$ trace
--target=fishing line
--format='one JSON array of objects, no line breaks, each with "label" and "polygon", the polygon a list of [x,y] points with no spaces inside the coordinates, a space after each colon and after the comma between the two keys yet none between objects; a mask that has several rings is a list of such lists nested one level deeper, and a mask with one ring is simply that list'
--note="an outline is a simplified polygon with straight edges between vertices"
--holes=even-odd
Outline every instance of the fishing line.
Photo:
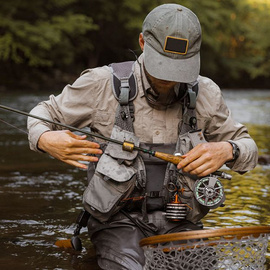
[{"label": "fishing line", "polygon": [[[165,158],[162,156],[166,155],[166,159],[169,158],[170,160],[166,160],[172,163],[171,158],[173,157],[173,159],[177,159],[176,157],[171,155],[154,151],[136,146],[135,146],[133,142],[129,142],[125,141],[124,142],[107,137],[94,133],[90,132],[68,125],[57,122],[35,115],[6,106],[0,104],[0,108],[6,110],[13,112],[30,117],[46,122],[66,128],[72,131],[77,131],[90,136],[102,139],[103,140],[117,144],[122,145],[124,151],[125,150],[131,152],[134,150],[142,151],[143,152],[162,159]],[[175,163],[173,164],[178,164],[180,160],[176,160],[174,161]]]},{"label": "fishing line", "polygon": [[28,132],[19,128],[16,126],[12,124],[7,122],[4,120],[0,118],[0,121],[18,130],[28,135]]}]

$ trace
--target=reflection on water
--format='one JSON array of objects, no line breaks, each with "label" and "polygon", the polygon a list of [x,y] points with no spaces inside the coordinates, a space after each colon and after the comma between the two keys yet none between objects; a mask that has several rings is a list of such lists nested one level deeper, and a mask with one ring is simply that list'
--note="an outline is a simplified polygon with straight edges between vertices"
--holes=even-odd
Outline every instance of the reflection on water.
[{"label": "reflection on water", "polygon": [[232,111],[234,117],[238,122],[260,125],[270,125],[270,95],[269,91],[255,90],[250,91],[246,90],[222,90],[228,106]]},{"label": "reflection on water", "polygon": [[226,196],[225,207],[221,207],[211,211],[205,218],[204,221],[205,226],[225,227],[257,225],[267,225],[270,223],[269,214],[270,209],[269,202],[270,182],[269,184],[270,174],[270,165],[266,166],[259,166],[254,170],[244,175],[239,175],[230,171],[233,176],[232,180],[222,180]]},{"label": "reflection on water", "polygon": [[[3,269],[28,269],[32,267],[36,269],[84,269],[79,266],[87,259],[93,265],[91,262],[94,258],[89,256],[85,248],[81,254],[70,254],[55,247],[53,244],[58,239],[70,238],[75,228],[74,223],[75,219],[81,208],[81,193],[85,184],[85,179],[84,174],[75,170],[74,171],[64,168],[57,173],[57,166],[51,167],[56,171],[44,171],[47,167],[39,168],[38,172],[31,173],[27,168],[22,172],[7,172],[0,176],[1,186],[0,200],[1,210],[0,217],[1,239],[2,252],[1,253],[1,263],[6,266],[11,266]],[[84,245],[90,247],[91,245],[87,240],[86,232],[82,232]]]},{"label": "reflection on water", "polygon": [[[61,250],[53,245],[56,240],[70,238],[75,228],[74,222],[81,209],[82,194],[86,184],[86,177],[85,172],[68,166],[43,154],[38,154],[29,150],[26,134],[0,122],[0,210],[1,247],[0,260],[1,269],[97,269],[90,241],[88,239],[86,230],[82,230],[83,251],[80,253]],[[233,180],[223,180],[226,196],[225,207],[212,210],[204,219],[205,227],[226,227],[264,225],[270,225],[270,208],[269,204],[270,184],[270,165],[257,166],[255,170],[244,175],[239,175],[229,171],[233,176]],[[230,91],[223,92],[225,97],[233,111],[235,118],[241,122],[247,123],[250,132],[256,141],[261,154],[270,154],[269,136],[270,132],[270,91]],[[10,95],[5,93],[0,100],[2,104],[22,110],[29,111],[38,101],[46,99],[48,95],[24,94],[14,94]],[[26,117],[0,110],[0,118],[24,130],[26,125]]]}]

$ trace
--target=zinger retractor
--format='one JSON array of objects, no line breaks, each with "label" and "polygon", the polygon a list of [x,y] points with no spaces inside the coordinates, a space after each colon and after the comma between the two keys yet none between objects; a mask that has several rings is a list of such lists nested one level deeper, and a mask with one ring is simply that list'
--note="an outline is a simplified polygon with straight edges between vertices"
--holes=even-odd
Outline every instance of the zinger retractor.
[{"label": "zinger retractor", "polygon": [[221,183],[217,177],[212,175],[199,179],[195,182],[194,189],[194,195],[197,201],[202,205],[207,207],[211,209],[214,209],[222,205],[225,200],[225,196],[224,189]]}]

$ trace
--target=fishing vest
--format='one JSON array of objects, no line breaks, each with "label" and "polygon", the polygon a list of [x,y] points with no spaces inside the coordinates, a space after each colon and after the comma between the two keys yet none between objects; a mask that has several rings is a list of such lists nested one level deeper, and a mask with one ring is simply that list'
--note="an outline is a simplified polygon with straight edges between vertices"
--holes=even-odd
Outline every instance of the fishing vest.
[{"label": "fishing vest", "polygon": [[[194,196],[194,184],[197,178],[177,170],[176,165],[159,160],[146,154],[140,153],[136,150],[130,152],[123,150],[121,145],[110,142],[105,145],[103,153],[96,165],[90,163],[88,170],[88,179],[89,183],[83,195],[83,203],[84,207],[90,214],[101,222],[106,222],[122,208],[128,211],[142,211],[145,221],[147,221],[147,212],[158,210],[166,211],[166,206],[175,198],[176,192],[180,200],[186,207],[185,219],[195,223],[208,213],[209,209],[198,203]],[[134,133],[133,122],[135,116],[134,111],[133,101],[136,97],[138,92],[136,78],[134,74],[134,62],[130,61],[128,62],[116,63],[110,65],[112,76],[113,93],[118,102],[115,118],[115,122],[112,130],[111,139],[122,141],[132,142],[136,146],[173,154],[178,154],[182,155],[186,153],[198,144],[206,141],[205,140],[202,132],[197,130],[197,122],[195,110],[196,104],[196,98],[198,91],[198,81],[191,84],[181,84],[182,91],[184,87],[185,93],[181,101],[183,110],[183,115],[182,120],[179,124],[179,136],[176,144],[166,145],[158,144],[158,145],[142,143]]]}]

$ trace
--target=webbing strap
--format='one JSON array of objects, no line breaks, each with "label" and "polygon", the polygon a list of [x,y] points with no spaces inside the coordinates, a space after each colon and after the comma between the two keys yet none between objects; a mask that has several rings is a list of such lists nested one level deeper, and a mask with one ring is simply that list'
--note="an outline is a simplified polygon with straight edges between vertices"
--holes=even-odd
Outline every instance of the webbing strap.
[{"label": "webbing strap", "polygon": [[121,85],[120,88],[119,101],[120,105],[127,105],[129,101],[129,94],[130,90],[128,78],[120,78]]},{"label": "webbing strap", "polygon": [[196,99],[198,92],[198,82],[196,81],[190,84],[188,84],[188,91],[187,100],[188,98],[187,104],[187,108],[190,109],[195,109],[196,107]]},{"label": "webbing strap", "polygon": [[198,92],[198,82],[196,81],[192,83],[187,85],[187,94],[184,98],[182,103],[183,105],[183,111],[182,118],[183,120],[181,125],[179,128],[179,134],[181,135],[186,133],[192,130],[196,130],[197,129],[197,125],[196,110],[195,112],[196,106],[196,100]]}]

